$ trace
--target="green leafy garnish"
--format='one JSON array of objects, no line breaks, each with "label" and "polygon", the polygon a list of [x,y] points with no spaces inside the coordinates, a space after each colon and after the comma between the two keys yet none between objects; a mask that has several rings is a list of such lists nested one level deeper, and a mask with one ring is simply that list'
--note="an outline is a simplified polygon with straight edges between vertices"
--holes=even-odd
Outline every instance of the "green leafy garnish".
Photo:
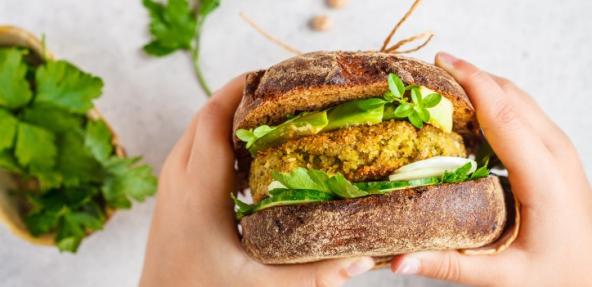
[{"label": "green leafy garnish", "polygon": [[23,210],[23,221],[33,236],[53,234],[57,247],[62,251],[75,252],[84,238],[91,232],[102,228],[109,208],[130,208],[132,200],[142,201],[156,192],[156,180],[150,167],[139,163],[139,158],[121,158],[116,155],[112,140],[112,134],[105,121],[88,118],[87,113],[93,106],[93,100],[100,96],[103,83],[101,79],[85,72],[68,62],[48,60],[37,66],[27,63],[22,56],[29,51],[13,48],[0,48],[0,169],[18,176],[31,190],[22,189],[13,191]]},{"label": "green leafy garnish", "polygon": [[[420,91],[420,86],[411,85],[406,87],[399,77],[392,73],[388,75],[389,89],[388,95],[393,102],[397,102],[399,105],[392,111],[392,115],[385,115],[385,117],[390,118],[392,117],[402,119],[406,118],[417,128],[422,128],[430,119],[430,114],[428,109],[437,106],[441,100],[441,95],[434,93],[430,94],[424,99]],[[409,91],[411,100],[411,102],[404,96],[405,91]]]},{"label": "green leafy garnish", "polygon": [[210,97],[211,93],[200,67],[200,58],[199,51],[201,31],[204,22],[207,16],[219,6],[220,0],[200,0],[197,12],[192,9],[188,0],[168,0],[167,5],[150,0],[143,0],[143,4],[150,14],[150,31],[152,38],[151,42],[144,46],[144,51],[148,54],[159,57],[164,56],[179,50],[189,50],[191,53],[194,67],[197,79],[200,85],[206,94]]},{"label": "green leafy garnish", "polygon": [[15,109],[27,104],[32,97],[32,93],[29,84],[26,79],[27,67],[22,57],[26,54],[26,50],[16,49],[0,49],[0,108]]},{"label": "green leafy garnish", "polygon": [[38,105],[47,105],[60,108],[75,114],[83,114],[89,111],[93,107],[92,100],[100,96],[103,84],[101,79],[84,72],[80,70],[71,64],[65,61],[48,61],[46,64],[37,69],[35,76],[37,87],[37,93],[34,102]]},{"label": "green leafy garnish", "polygon": [[489,176],[489,170],[486,163],[482,166],[478,168],[472,173],[470,171],[472,166],[470,162],[451,172],[446,172],[442,175],[441,180],[442,183],[456,183],[463,182],[469,180],[473,180]]}]

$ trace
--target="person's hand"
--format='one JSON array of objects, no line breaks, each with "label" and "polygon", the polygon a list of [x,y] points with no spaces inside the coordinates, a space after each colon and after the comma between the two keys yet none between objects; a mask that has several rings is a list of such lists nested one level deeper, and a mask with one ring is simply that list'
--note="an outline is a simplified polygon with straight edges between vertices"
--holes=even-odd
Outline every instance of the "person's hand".
[{"label": "person's hand", "polygon": [[340,286],[349,278],[367,271],[373,267],[374,261],[368,257],[333,260],[310,264],[287,266],[266,266],[251,259],[241,248],[230,193],[235,190],[234,155],[231,141],[233,116],[241,97],[245,79],[241,76],[232,81],[214,95],[204,108],[195,116],[185,133],[177,143],[169,155],[161,172],[158,195],[149,237],[143,272],[140,282],[141,286],[321,286],[325,287]]},{"label": "person's hand", "polygon": [[392,261],[392,270],[400,274],[414,274],[472,285],[487,286],[592,286],[592,193],[577,152],[567,137],[543,112],[529,96],[509,81],[482,71],[465,61],[457,59],[448,54],[441,53],[436,56],[436,64],[451,73],[467,92],[477,112],[477,117],[486,138],[507,169],[513,192],[521,204],[522,225],[517,240],[506,250],[496,256],[465,256],[455,251],[418,253],[399,257]]}]

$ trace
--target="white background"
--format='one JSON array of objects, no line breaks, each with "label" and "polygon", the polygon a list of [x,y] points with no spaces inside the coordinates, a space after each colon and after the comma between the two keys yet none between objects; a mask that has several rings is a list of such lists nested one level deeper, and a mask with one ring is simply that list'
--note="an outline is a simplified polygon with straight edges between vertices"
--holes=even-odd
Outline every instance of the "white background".
[{"label": "white background", "polygon": [[[169,150],[193,115],[206,100],[196,83],[188,56],[182,52],[163,59],[148,58],[141,51],[141,46],[148,41],[147,26],[148,17],[139,0],[26,0],[0,0],[0,24],[18,25],[37,34],[45,33],[49,49],[59,56],[72,61],[84,69],[101,76],[106,83],[103,97],[96,103],[112,124],[130,153],[141,155],[158,170]],[[426,0],[399,33],[401,37],[432,29],[436,34],[433,42],[414,56],[429,61],[438,50],[446,50],[466,58],[488,70],[512,79],[530,93],[570,136],[581,154],[588,176],[592,175],[592,96],[587,87],[592,84],[592,1],[488,0]],[[378,49],[391,26],[412,1],[373,1],[351,0],[344,10],[328,10],[322,1],[222,0],[222,5],[206,22],[203,43],[203,67],[212,87],[219,87],[232,77],[242,72],[265,67],[291,56],[259,36],[238,17],[240,11],[245,12],[273,34],[304,51],[341,49],[346,50],[367,50]],[[150,200],[127,211],[117,213],[104,230],[88,238],[76,255],[59,254],[56,249],[31,246],[15,238],[0,227],[0,286],[135,286],[139,277],[150,217],[154,202]],[[398,278],[386,270],[358,277],[349,286],[443,286],[445,284],[411,278]],[[316,14],[328,14],[335,22],[333,29],[324,33],[311,32],[307,27],[307,19]]]}]

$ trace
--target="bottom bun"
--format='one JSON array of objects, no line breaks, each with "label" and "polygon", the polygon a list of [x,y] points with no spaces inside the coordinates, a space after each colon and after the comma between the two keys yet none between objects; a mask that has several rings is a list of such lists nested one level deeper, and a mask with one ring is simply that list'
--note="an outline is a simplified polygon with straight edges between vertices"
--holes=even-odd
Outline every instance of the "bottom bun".
[{"label": "bottom bun", "polygon": [[506,196],[497,177],[491,176],[486,178],[454,184],[445,184],[413,188],[391,192],[384,195],[374,195],[357,199],[339,200],[299,205],[272,207],[243,218],[240,223],[242,230],[242,244],[249,255],[264,264],[285,264],[310,262],[333,258],[364,256],[382,257],[427,250],[466,249],[481,247],[493,242],[502,234],[507,218]]}]

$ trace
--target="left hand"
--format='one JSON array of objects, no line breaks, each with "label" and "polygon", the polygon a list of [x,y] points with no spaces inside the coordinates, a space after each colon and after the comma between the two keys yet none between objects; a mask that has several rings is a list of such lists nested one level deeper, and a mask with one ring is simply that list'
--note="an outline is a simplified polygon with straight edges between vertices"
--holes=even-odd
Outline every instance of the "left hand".
[{"label": "left hand", "polygon": [[235,188],[234,156],[232,142],[232,121],[236,107],[240,102],[245,80],[245,76],[239,76],[215,93],[204,108],[195,116],[188,128],[170,153],[161,172],[156,205],[154,212],[140,285],[145,286],[321,286],[325,287],[340,286],[351,277],[370,270],[375,263],[368,257],[339,259],[300,265],[270,266],[261,264],[250,258],[241,247],[230,194]]}]

